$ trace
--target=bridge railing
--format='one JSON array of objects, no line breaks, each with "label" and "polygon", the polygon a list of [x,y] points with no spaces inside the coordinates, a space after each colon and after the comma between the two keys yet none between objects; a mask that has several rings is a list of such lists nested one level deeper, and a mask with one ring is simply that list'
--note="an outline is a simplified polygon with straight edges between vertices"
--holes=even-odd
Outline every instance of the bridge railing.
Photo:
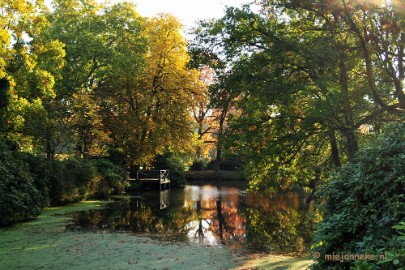
[{"label": "bridge railing", "polygon": [[163,181],[169,180],[169,170],[160,170],[160,182],[165,182]]},{"label": "bridge railing", "polygon": [[165,180],[169,180],[169,170],[140,170],[142,171],[137,171],[137,180],[146,179],[155,179],[160,181],[161,183],[167,181]]}]

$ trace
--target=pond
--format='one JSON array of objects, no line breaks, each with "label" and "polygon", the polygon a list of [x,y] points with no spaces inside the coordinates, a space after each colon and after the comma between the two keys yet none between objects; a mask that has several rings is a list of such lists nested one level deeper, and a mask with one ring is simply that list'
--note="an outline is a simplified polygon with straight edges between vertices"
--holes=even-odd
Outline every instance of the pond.
[{"label": "pond", "polygon": [[146,237],[164,243],[192,243],[201,246],[213,246],[227,249],[235,254],[240,254],[264,252],[287,253],[301,253],[308,250],[314,228],[313,215],[313,201],[307,204],[307,197],[304,193],[292,192],[281,194],[272,198],[265,197],[258,194],[248,193],[239,187],[208,185],[186,185],[184,189],[172,189],[160,191],[148,191],[136,196],[128,198],[115,198],[113,202],[108,204],[103,208],[71,213],[70,220],[66,226],[67,231],[110,233],[115,232],[126,233]]}]

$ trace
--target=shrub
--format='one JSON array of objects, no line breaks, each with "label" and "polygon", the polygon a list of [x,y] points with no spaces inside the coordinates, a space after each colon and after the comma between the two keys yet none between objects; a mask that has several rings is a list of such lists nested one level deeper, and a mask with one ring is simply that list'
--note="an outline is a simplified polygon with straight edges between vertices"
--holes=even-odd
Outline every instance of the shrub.
[{"label": "shrub", "polygon": [[124,190],[124,183],[120,168],[112,163],[111,161],[102,158],[85,161],[71,158],[63,161],[48,161],[47,169],[49,181],[49,193],[53,205],[62,204],[89,198],[104,198],[113,193],[118,193]]},{"label": "shrub", "polygon": [[90,161],[92,165],[96,170],[96,172],[89,184],[90,196],[93,197],[106,197],[111,194],[123,192],[126,184],[122,181],[123,177],[120,168],[107,159],[99,158],[101,159],[95,159]]},{"label": "shrub", "polygon": [[399,232],[399,236],[395,235],[394,237],[390,239],[390,242],[394,244],[390,245],[395,247],[387,252],[386,253],[386,259],[380,263],[383,266],[388,269],[392,269],[405,270],[405,222],[401,222],[401,223],[393,227],[395,229]]},{"label": "shrub", "polygon": [[[244,168],[246,164],[242,161],[240,157],[235,155],[227,155],[222,158],[220,165],[220,170],[238,171],[242,171]],[[208,162],[207,168],[214,170],[216,167],[216,160],[214,160],[209,163]]]},{"label": "shrub", "polygon": [[72,200],[70,194],[73,194],[74,187],[73,183],[66,181],[65,174],[65,167],[63,162],[55,160],[45,160],[41,174],[48,179],[49,187],[49,196],[51,205],[56,205],[65,204]]},{"label": "shrub", "polygon": [[24,220],[33,218],[40,214],[44,201],[44,195],[39,192],[35,185],[33,177],[29,170],[29,165],[18,157],[17,151],[13,150],[11,146],[0,139],[0,222],[0,226],[9,225]]},{"label": "shrub", "polygon": [[201,171],[205,169],[208,164],[207,160],[200,158],[201,159],[194,160],[192,164],[189,169],[191,171]]},{"label": "shrub", "polygon": [[175,153],[169,152],[164,153],[166,154],[156,156],[155,158],[155,162],[153,164],[154,168],[160,170],[169,169],[170,171],[170,175],[171,185],[174,186],[180,186],[185,184],[185,179],[184,166],[182,161]]},{"label": "shrub", "polygon": [[86,162],[71,158],[62,161],[58,160],[52,160],[30,155],[24,154],[24,159],[30,164],[30,170],[34,177],[34,181],[39,188],[45,192],[47,199],[51,205],[58,205],[65,204],[87,198],[89,194],[89,184],[96,174],[96,169],[90,162]]},{"label": "shrub", "polygon": [[16,145],[0,140],[0,226],[9,225],[21,221],[33,218],[40,214],[42,208],[48,205],[58,205],[76,201],[91,197],[105,197],[112,193],[122,191],[124,187],[120,168],[109,161],[105,159],[99,159],[88,161],[84,161],[71,158],[63,161],[47,159],[18,151]]},{"label": "shrub", "polygon": [[[48,185],[48,191],[50,203],[52,205],[60,205],[81,200],[86,198],[88,194],[88,184],[93,178],[95,174],[95,170],[89,162],[84,162],[73,158],[61,161],[57,160],[41,159],[43,160],[38,164],[41,166],[36,169],[32,168],[32,169],[37,179],[46,179],[45,181]],[[38,156],[36,160],[41,160]]]},{"label": "shrub", "polygon": [[44,158],[35,156],[31,154],[19,152],[15,152],[16,156],[20,159],[27,163],[29,167],[29,171],[31,172],[34,182],[34,184],[37,189],[42,195],[43,200],[41,203],[44,207],[49,205],[50,201],[49,196],[49,181],[48,172],[45,165],[47,160]]},{"label": "shrub", "polygon": [[124,187],[124,182],[122,181],[121,170],[109,160],[101,158],[88,161],[79,160],[74,158],[70,158],[65,160],[50,160],[25,154],[25,158],[30,165],[30,169],[34,176],[35,182],[40,189],[43,190],[51,205],[57,205],[64,204],[88,198],[103,198],[113,193],[121,192]]},{"label": "shrub", "polygon": [[[391,241],[396,232],[392,227],[405,219],[405,124],[398,124],[389,127],[380,135],[374,137],[371,142],[358,153],[356,163],[346,165],[326,184],[321,187],[317,194],[321,201],[320,210],[324,220],[319,224],[315,237],[314,251],[320,252],[321,256],[317,263],[312,267],[316,269],[347,269],[354,264],[353,262],[325,261],[324,254],[360,254],[369,253],[379,254],[397,248],[395,241]],[[373,269],[380,269],[380,265],[375,262],[368,262],[373,265]]]}]

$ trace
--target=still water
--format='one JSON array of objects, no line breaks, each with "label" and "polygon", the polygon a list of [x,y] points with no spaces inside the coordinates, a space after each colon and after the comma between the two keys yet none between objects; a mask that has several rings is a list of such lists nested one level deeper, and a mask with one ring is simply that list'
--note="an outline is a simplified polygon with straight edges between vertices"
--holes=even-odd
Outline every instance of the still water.
[{"label": "still water", "polygon": [[206,246],[218,246],[226,248],[238,253],[270,252],[293,253],[305,252],[310,245],[314,225],[313,218],[313,205],[306,203],[307,196],[305,194],[290,192],[270,198],[247,192],[239,188],[210,185],[188,185],[183,189],[175,189],[160,191],[149,191],[135,197],[123,199],[116,199],[101,209],[73,213],[71,222],[67,226],[68,230],[112,232],[128,232],[138,235],[142,235],[168,243],[181,242],[192,242]]}]

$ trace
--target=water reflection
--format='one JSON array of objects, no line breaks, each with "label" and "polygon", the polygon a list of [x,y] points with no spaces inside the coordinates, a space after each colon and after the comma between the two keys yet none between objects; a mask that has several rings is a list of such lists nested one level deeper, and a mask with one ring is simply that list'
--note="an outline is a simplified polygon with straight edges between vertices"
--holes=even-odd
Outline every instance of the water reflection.
[{"label": "water reflection", "polygon": [[314,225],[312,213],[313,209],[306,202],[307,197],[302,194],[290,192],[291,193],[281,194],[273,198],[268,198],[255,194],[249,194],[247,198],[249,223],[246,229],[248,238],[247,242],[258,250],[292,252],[304,252],[310,244]]},{"label": "water reflection", "polygon": [[209,185],[200,186],[190,185],[181,190],[168,190],[143,193],[141,197],[117,200],[109,205],[104,209],[73,213],[71,222],[66,228],[70,230],[89,230],[115,232],[124,231],[139,234],[146,234],[150,237],[164,241],[182,241],[193,242],[203,245],[220,245],[235,251],[249,251],[302,252],[306,250],[311,240],[313,228],[313,224],[310,207],[306,203],[305,195],[297,193],[286,193],[273,198],[269,198],[256,194],[246,193],[235,187],[220,187]]},{"label": "water reflection", "polygon": [[238,208],[240,201],[240,191],[238,188],[226,187],[204,186],[200,187],[196,186],[189,186],[184,190],[185,194],[184,207],[194,209],[197,214],[197,219],[190,222],[187,226],[189,230],[188,235],[189,240],[202,244],[211,245],[224,245],[233,249],[242,248],[245,237],[245,228],[246,218],[243,209]]}]

